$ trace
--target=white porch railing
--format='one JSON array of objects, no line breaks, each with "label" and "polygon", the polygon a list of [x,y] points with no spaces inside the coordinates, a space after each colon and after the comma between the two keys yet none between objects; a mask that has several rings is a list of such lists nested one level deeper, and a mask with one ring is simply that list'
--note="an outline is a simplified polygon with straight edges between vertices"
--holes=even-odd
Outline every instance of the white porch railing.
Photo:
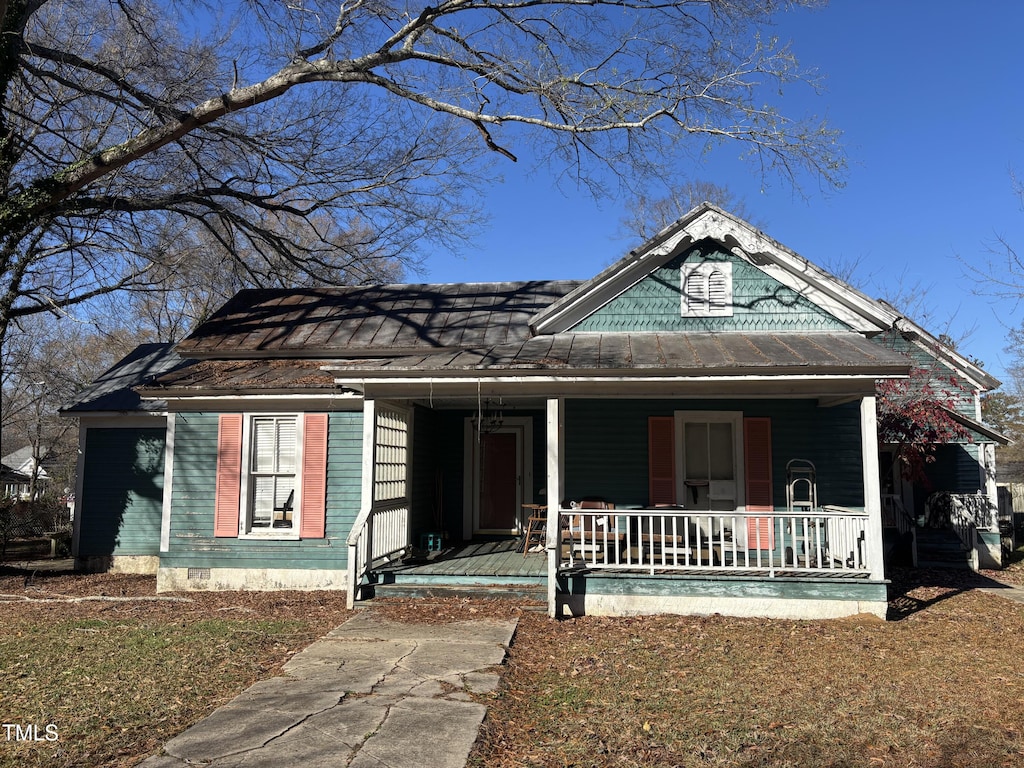
[{"label": "white porch railing", "polygon": [[796,512],[700,512],[656,510],[595,510],[563,509],[559,511],[560,534],[559,567],[635,571],[704,571],[718,573],[741,572],[779,576],[781,571],[870,576],[871,553],[867,551],[868,513],[836,507],[825,507],[818,510]]},{"label": "white porch railing", "polygon": [[385,505],[372,509],[364,519],[356,521],[349,538],[349,604],[353,603],[362,582],[378,561],[385,560],[406,550],[409,546],[409,506],[404,501],[396,504]]}]

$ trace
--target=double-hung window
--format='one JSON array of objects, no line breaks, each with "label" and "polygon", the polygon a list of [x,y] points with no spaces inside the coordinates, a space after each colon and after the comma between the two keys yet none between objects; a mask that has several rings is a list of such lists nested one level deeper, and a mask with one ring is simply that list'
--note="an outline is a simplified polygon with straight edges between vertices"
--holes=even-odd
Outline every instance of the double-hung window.
[{"label": "double-hung window", "polygon": [[254,416],[251,421],[251,450],[249,467],[248,510],[248,532],[272,529],[290,530],[293,526],[295,505],[298,444],[296,416]]},{"label": "double-hung window", "polygon": [[227,538],[250,537],[289,539],[325,538],[326,527],[326,490],[329,416],[325,413],[283,414],[231,414],[221,414],[218,421],[217,467],[214,512],[214,536]]}]

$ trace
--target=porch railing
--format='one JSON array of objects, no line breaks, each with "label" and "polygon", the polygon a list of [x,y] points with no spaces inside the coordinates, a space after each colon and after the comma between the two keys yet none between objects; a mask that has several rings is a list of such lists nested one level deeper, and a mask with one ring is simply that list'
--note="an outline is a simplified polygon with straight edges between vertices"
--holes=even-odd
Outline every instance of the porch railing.
[{"label": "porch railing", "polygon": [[595,570],[674,571],[742,572],[773,576],[794,572],[839,574],[851,576],[870,576],[871,553],[867,551],[867,512],[826,506],[816,510],[795,512],[699,512],[655,510],[596,510],[560,509],[560,548],[558,559],[561,569],[583,568]]},{"label": "porch railing", "polygon": [[371,572],[375,564],[406,550],[409,546],[409,505],[404,501],[372,508],[354,524],[348,542],[349,583],[348,601],[350,609],[356,600],[364,578]]}]

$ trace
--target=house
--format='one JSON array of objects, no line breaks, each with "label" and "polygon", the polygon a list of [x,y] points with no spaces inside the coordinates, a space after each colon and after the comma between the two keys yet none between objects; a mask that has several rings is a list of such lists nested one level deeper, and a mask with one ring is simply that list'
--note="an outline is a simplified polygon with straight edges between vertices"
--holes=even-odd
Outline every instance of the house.
[{"label": "house", "polygon": [[[886,610],[885,555],[894,531],[912,515],[893,520],[897,495],[914,509],[913,489],[882,487],[876,415],[876,382],[907,377],[925,361],[958,374],[957,416],[976,430],[974,441],[951,447],[943,477],[954,494],[995,494],[989,480],[993,433],[980,423],[978,393],[999,383],[881,303],[868,298],[734,216],[705,203],[590,280],[487,284],[404,285],[242,291],[179,344],[142,347],[99,379],[66,413],[80,417],[81,447],[74,553],[82,564],[156,570],[160,589],[337,588],[356,601],[411,580],[424,589],[442,583],[541,589],[551,614],[680,612],[820,618]],[[541,521],[540,552],[515,550],[531,519]]]},{"label": "house", "polygon": [[11,466],[4,462],[0,462],[0,482],[3,490],[1,498],[10,499],[27,499],[30,492],[31,476]]},{"label": "house", "polygon": [[[49,448],[41,448],[37,450],[30,445],[26,445],[0,458],[0,462],[5,468],[5,495],[12,496],[16,486],[21,489],[17,492],[18,497],[27,500],[31,494],[34,476],[37,497],[51,479],[47,467],[50,452]],[[15,474],[8,476],[8,470]],[[24,479],[18,481],[18,476]]]}]

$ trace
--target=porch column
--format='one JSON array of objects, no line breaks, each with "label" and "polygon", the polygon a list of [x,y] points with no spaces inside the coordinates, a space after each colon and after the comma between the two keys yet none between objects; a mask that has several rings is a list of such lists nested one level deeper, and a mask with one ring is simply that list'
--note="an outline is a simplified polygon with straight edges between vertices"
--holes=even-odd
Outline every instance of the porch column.
[{"label": "porch column", "polygon": [[547,519],[546,548],[548,569],[547,596],[549,617],[556,618],[557,608],[556,600],[557,586],[557,574],[560,552],[559,507],[564,495],[564,422],[565,398],[552,398],[547,400],[546,454],[547,474],[546,497],[548,510]]},{"label": "porch column", "polygon": [[881,502],[878,455],[876,397],[872,395],[863,397],[860,404],[864,506],[867,514],[866,545],[868,552],[868,563],[872,579],[884,580],[884,559],[881,517]]},{"label": "porch column", "polygon": [[983,492],[989,500],[988,524],[992,530],[998,530],[998,511],[999,507],[998,498],[998,489],[996,479],[995,443],[983,443],[978,446],[981,477],[981,485]]}]

